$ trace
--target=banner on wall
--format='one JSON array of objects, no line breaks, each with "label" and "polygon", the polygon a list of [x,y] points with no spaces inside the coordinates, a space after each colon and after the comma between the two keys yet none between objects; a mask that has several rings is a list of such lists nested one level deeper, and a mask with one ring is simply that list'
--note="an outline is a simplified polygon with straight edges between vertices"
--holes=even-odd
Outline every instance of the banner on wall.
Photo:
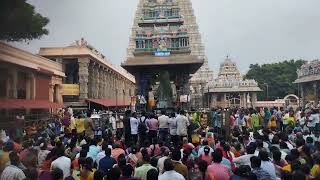
[{"label": "banner on wall", "polygon": [[79,96],[80,94],[80,86],[77,84],[64,84],[60,85],[62,86],[62,95],[66,95]]}]

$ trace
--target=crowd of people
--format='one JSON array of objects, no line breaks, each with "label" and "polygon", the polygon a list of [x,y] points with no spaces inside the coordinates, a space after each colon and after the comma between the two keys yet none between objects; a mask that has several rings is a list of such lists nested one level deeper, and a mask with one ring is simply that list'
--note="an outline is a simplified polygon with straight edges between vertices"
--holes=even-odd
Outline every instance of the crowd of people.
[{"label": "crowd of people", "polygon": [[35,124],[30,128],[22,127],[21,122],[21,116],[17,118],[20,122],[19,127],[15,133],[7,135],[6,131],[1,130],[0,149],[0,180],[27,179],[34,180],[71,180],[75,179],[86,180],[96,180],[100,179],[115,180],[181,180],[234,180],[241,179],[256,180],[282,179],[289,180],[320,179],[320,146],[319,137],[320,127],[318,110],[313,108],[295,109],[270,108],[244,109],[240,108],[230,109],[215,109],[209,112],[187,112],[183,110],[169,112],[165,110],[152,112],[132,112],[128,110],[123,114],[118,112],[106,111],[81,112],[75,113],[69,108],[61,111],[51,122]]}]

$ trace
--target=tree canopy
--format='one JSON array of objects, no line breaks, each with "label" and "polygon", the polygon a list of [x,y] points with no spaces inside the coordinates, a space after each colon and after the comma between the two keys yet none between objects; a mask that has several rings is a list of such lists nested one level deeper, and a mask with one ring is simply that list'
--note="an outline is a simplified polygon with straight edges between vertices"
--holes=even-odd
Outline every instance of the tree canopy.
[{"label": "tree canopy", "polygon": [[1,0],[0,3],[0,40],[11,41],[19,41],[26,40],[39,39],[43,35],[48,35],[48,30],[44,28],[49,22],[49,19],[40,15],[40,14],[35,12],[35,8],[31,5],[26,2],[26,0]]},{"label": "tree canopy", "polygon": [[[258,82],[259,86],[264,92],[258,93],[258,100],[274,100],[278,98],[282,98],[289,94],[297,94],[298,90],[296,85],[292,83],[297,79],[297,70],[306,62],[303,60],[291,60],[289,61],[285,61],[276,63],[266,64],[258,65],[260,64],[251,64],[249,70],[245,76],[246,79],[254,79]],[[267,92],[267,87],[268,89],[268,95]]]}]

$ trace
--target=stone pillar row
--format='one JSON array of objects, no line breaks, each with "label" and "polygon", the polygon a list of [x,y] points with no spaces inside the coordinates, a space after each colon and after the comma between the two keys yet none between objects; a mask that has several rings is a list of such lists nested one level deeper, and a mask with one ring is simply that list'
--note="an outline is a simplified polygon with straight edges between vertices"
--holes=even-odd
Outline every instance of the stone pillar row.
[{"label": "stone pillar row", "polygon": [[80,95],[79,99],[83,101],[88,98],[88,93],[89,71],[89,67],[90,59],[88,58],[80,58],[78,59],[79,69],[79,77],[80,91]]},{"label": "stone pillar row", "polygon": [[[120,102],[121,104],[126,95],[129,95],[129,88],[132,88],[129,84],[130,82],[116,73],[112,70],[106,67],[104,67],[92,61],[88,58],[78,58],[79,68],[79,73],[80,95],[80,100],[84,100],[88,98],[97,99],[117,99],[119,104]],[[125,91],[125,95],[123,94],[123,90]],[[126,87],[127,83],[129,85]]]}]

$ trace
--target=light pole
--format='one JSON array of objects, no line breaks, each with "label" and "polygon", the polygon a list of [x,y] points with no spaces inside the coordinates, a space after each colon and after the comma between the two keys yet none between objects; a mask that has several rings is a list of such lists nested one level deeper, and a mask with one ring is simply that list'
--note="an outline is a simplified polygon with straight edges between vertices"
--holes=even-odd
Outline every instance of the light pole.
[{"label": "light pole", "polygon": [[263,83],[264,86],[266,86],[266,100],[269,100],[269,85],[267,83]]},{"label": "light pole", "polygon": [[201,87],[202,95],[202,107],[204,110],[204,100],[205,102],[204,97],[204,86]]},{"label": "light pole", "polygon": [[209,87],[208,85],[207,94],[207,101],[208,105],[207,103],[208,107],[208,111],[210,108],[210,100],[209,91]]}]

